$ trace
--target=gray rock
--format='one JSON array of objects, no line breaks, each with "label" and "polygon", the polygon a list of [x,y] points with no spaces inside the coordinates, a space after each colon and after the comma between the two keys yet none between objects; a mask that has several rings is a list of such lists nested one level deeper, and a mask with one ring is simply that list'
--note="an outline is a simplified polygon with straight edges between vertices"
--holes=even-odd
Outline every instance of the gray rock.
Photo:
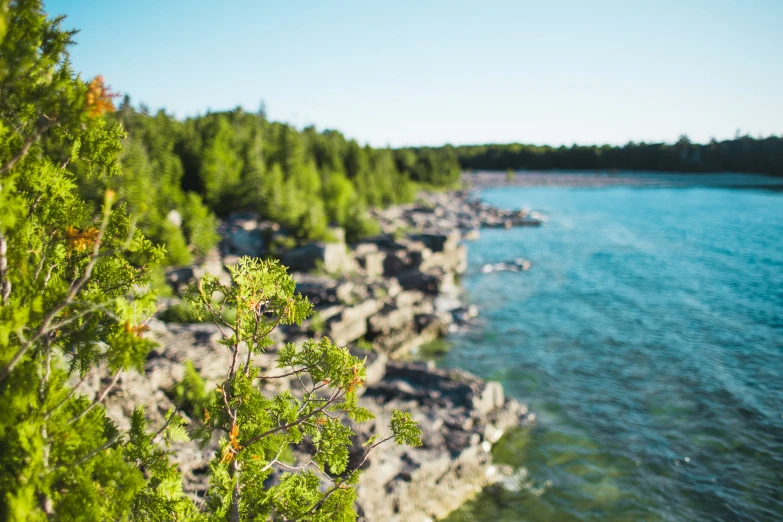
[{"label": "gray rock", "polygon": [[334,243],[316,242],[289,251],[281,255],[281,263],[287,266],[293,271],[309,271],[318,267],[331,274],[339,274],[348,273],[355,269],[355,261],[346,248],[344,243]]},{"label": "gray rock", "polygon": [[467,268],[467,250],[464,245],[458,246],[450,250],[435,253],[423,262],[419,268],[423,271],[430,271],[436,268],[446,271],[452,271],[456,273],[463,273]]},{"label": "gray rock", "polygon": [[399,329],[412,324],[414,317],[414,312],[412,308],[408,307],[400,307],[391,305],[387,305],[378,313],[370,317],[368,321],[369,325],[369,331],[374,334],[378,335],[387,334],[393,330]]},{"label": "gray rock", "polygon": [[375,278],[383,276],[385,271],[385,261],[388,255],[384,252],[376,251],[374,252],[367,252],[360,254],[356,254],[356,260],[358,264],[363,270],[366,276],[371,278]]},{"label": "gray rock", "polygon": [[382,303],[373,299],[369,299],[361,303],[351,307],[347,307],[340,313],[327,322],[326,333],[333,341],[339,345],[346,345],[357,340],[367,334],[367,321],[369,317],[375,313],[382,307]]},{"label": "gray rock", "polygon": [[455,230],[450,232],[442,234],[419,234],[413,237],[425,244],[428,248],[434,252],[446,252],[455,249],[458,245],[461,238],[461,233],[457,230]]}]

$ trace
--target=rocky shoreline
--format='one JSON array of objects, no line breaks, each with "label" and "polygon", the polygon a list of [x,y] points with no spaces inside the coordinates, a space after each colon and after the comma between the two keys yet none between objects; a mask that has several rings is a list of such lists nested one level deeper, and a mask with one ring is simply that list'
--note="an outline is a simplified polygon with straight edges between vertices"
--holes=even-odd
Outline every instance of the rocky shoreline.
[{"label": "rocky shoreline", "polygon": [[[325,335],[367,358],[368,377],[359,402],[377,415],[376,421],[354,427],[358,437],[354,446],[356,465],[368,436],[387,424],[393,408],[411,412],[423,430],[421,448],[387,446],[368,460],[357,489],[360,520],[418,521],[442,519],[485,486],[506,478],[512,470],[491,464],[490,447],[508,430],[534,420],[524,405],[505,397],[500,383],[486,382],[464,371],[436,369],[432,364],[402,360],[421,345],[469,322],[478,311],[461,303],[456,278],[465,271],[467,250],[461,241],[476,238],[481,227],[535,226],[541,224],[542,218],[526,211],[506,211],[486,206],[466,192],[422,195],[418,203],[374,212],[384,234],[347,246],[338,231],[334,243],[315,243],[281,253],[281,262],[294,268],[297,289],[314,303],[316,312],[301,328],[293,327],[275,331],[276,342],[296,342]],[[164,425],[166,411],[175,406],[166,391],[183,378],[185,361],[191,361],[210,387],[224,378],[226,349],[217,343],[219,331],[211,324],[174,324],[155,320],[150,323],[151,333],[161,345],[147,361],[144,374],[121,374],[106,403],[111,416],[121,423],[135,404],[143,404],[152,430]],[[238,255],[261,255],[277,229],[244,214],[223,224],[221,251],[213,253],[204,265],[173,270],[167,276],[175,288],[206,272],[218,273]],[[199,498],[206,492],[207,464],[214,447],[200,449],[194,442],[176,448],[187,492]],[[256,357],[255,364],[268,369],[274,368],[274,350]],[[86,386],[96,394],[108,384],[92,379]],[[279,378],[270,392],[288,387],[295,389],[295,384]]]}]

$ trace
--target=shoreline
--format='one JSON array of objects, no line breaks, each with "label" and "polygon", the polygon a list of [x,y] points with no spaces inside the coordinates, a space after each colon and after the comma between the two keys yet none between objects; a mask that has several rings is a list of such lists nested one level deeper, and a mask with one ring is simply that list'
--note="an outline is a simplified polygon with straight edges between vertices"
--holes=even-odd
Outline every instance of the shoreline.
[{"label": "shoreline", "polygon": [[[355,466],[369,435],[387,424],[392,410],[410,411],[423,429],[421,448],[389,447],[369,458],[357,488],[357,505],[361,521],[389,520],[396,521],[443,519],[482,489],[511,475],[511,468],[492,464],[491,447],[509,430],[534,422],[525,405],[506,397],[500,383],[483,380],[465,371],[436,369],[434,363],[410,360],[420,345],[469,325],[478,310],[463,303],[456,278],[467,269],[467,247],[462,243],[477,238],[481,227],[539,226],[544,220],[530,212],[498,210],[475,199],[469,191],[423,194],[417,203],[373,212],[385,233],[347,246],[344,242],[310,244],[282,254],[282,262],[300,270],[293,274],[298,290],[315,304],[316,313],[301,328],[291,327],[274,332],[277,345],[325,335],[367,359],[367,381],[359,402],[377,415],[376,421],[352,427],[358,435],[351,454]],[[116,393],[109,397],[107,409],[118,423],[133,404],[143,404],[152,430],[163,425],[165,412],[174,405],[165,391],[183,376],[183,364],[189,359],[210,386],[224,377],[218,330],[213,325],[166,323],[156,320],[149,326],[160,345],[147,362],[144,375],[122,373]],[[230,262],[264,224],[245,216],[225,224],[222,248],[204,265],[174,272],[178,284]],[[189,494],[199,499],[206,493],[207,464],[215,441],[202,451],[191,442],[178,447],[179,463]],[[273,369],[275,350],[254,357],[254,364]],[[283,380],[269,392],[283,389],[297,390],[294,381]],[[319,273],[303,273],[317,267]]]}]

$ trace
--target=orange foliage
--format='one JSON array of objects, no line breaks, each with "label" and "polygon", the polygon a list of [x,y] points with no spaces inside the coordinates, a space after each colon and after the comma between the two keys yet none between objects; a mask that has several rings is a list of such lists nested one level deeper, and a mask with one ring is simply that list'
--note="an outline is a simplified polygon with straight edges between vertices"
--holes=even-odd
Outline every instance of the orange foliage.
[{"label": "orange foliage", "polygon": [[232,448],[237,451],[241,448],[238,442],[239,427],[236,423],[233,424],[229,439],[229,443]]},{"label": "orange foliage", "polygon": [[137,325],[133,325],[129,322],[126,321],[125,326],[125,331],[134,335],[137,337],[141,338],[143,333],[149,330],[149,327],[145,324]]},{"label": "orange foliage", "polygon": [[354,391],[356,387],[360,387],[364,385],[364,380],[361,379],[358,374],[359,370],[357,366],[352,368],[354,376],[350,381],[349,385],[347,390],[349,393]]},{"label": "orange foliage", "polygon": [[99,232],[96,228],[89,228],[83,231],[80,231],[74,227],[69,225],[66,231],[66,235],[67,243],[70,248],[82,251],[92,247],[97,239]]},{"label": "orange foliage", "polygon": [[231,462],[234,458],[234,454],[238,452],[242,447],[238,442],[239,426],[233,422],[231,431],[229,435],[229,443],[225,448],[223,456],[221,460],[222,463],[226,463]]},{"label": "orange foliage", "polygon": [[119,97],[119,94],[110,91],[110,87],[106,85],[102,76],[98,75],[89,84],[87,95],[87,105],[90,116],[94,117],[99,116],[107,112],[112,112],[116,110],[111,98]]}]

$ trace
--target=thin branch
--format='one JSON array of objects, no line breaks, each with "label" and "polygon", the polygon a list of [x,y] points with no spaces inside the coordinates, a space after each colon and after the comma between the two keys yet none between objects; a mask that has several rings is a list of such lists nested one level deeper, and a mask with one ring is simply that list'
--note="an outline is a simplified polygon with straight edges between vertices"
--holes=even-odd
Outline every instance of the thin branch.
[{"label": "thin branch", "polygon": [[[230,337],[221,326],[221,323],[228,328],[232,328],[230,324],[226,322],[222,315],[215,310],[211,303],[211,295],[208,299],[203,287],[203,279],[198,282],[197,287],[202,298],[204,305],[212,316],[212,322],[217,326],[224,338],[228,338]],[[221,313],[223,304],[221,303]]]},{"label": "thin branch", "polygon": [[53,263],[49,268],[43,282],[43,287],[46,288],[51,277],[51,276],[53,269],[57,267],[57,263]]},{"label": "thin branch", "polygon": [[309,413],[302,418],[266,431],[252,438],[245,442],[244,447],[245,448],[266,437],[273,434],[298,425],[304,422],[311,417],[322,412],[335,401],[339,399],[335,399],[335,395],[333,394],[329,401],[321,407]]},{"label": "thin branch", "polygon": [[33,279],[33,284],[37,281],[40,273],[43,268],[44,263],[46,258],[46,249],[47,245],[46,244],[45,236],[46,235],[42,234],[41,253],[41,257]]},{"label": "thin branch", "polygon": [[4,165],[0,169],[0,174],[7,172],[14,167],[16,163],[24,157],[28,152],[33,143],[37,142],[44,133],[56,123],[52,120],[43,125],[34,135],[27,139],[18,153],[14,156]]},{"label": "thin branch", "polygon": [[40,202],[41,198],[43,197],[43,193],[40,193],[35,199],[31,205],[29,210],[28,211],[28,217],[31,217],[33,213],[37,207]]},{"label": "thin branch", "polygon": [[263,472],[267,470],[272,467],[273,464],[277,462],[277,459],[282,455],[283,451],[287,448],[287,444],[281,444],[280,448],[274,458],[265,466],[259,472]]},{"label": "thin branch", "polygon": [[92,404],[80,413],[69,420],[69,424],[74,423],[80,419],[84,416],[96,406],[105,399],[106,396],[116,383],[118,379],[122,369],[118,369],[115,373],[113,377],[112,382],[108,385],[105,388],[93,402]]},{"label": "thin branch", "polygon": [[47,420],[51,415],[71,398],[75,393],[79,387],[83,384],[87,377],[89,373],[85,373],[78,383],[72,388],[70,390],[66,396],[52,408],[44,414],[44,419]]},{"label": "thin branch", "polygon": [[[101,310],[107,315],[114,319],[115,321],[119,322],[122,320],[109,309],[105,307],[105,303],[101,304],[96,304],[88,308],[53,325],[51,330],[58,330],[71,323],[79,319],[88,315],[93,312]],[[113,301],[109,301],[110,304]]]},{"label": "thin branch", "polygon": [[120,436],[118,432],[105,443],[74,462],[71,465],[71,467],[75,467],[80,465],[86,462],[90,459],[95,456],[102,451],[110,447],[118,440]]},{"label": "thin branch", "polygon": [[307,371],[313,366],[311,365],[302,368],[285,374],[268,376],[264,375],[259,375],[259,378],[265,380],[269,380],[285,378],[294,375]]},{"label": "thin branch", "polygon": [[[259,338],[262,338],[267,336],[278,327],[279,324],[282,319],[282,316],[278,316],[278,317],[274,324],[267,331],[260,335],[258,333],[258,329],[260,322],[260,314],[256,318],[256,323],[253,335],[252,334],[251,340],[253,344],[257,343]],[[252,351],[248,344],[248,354],[245,367],[245,377],[247,378],[249,375],[249,371],[251,359]]]},{"label": "thin branch", "polygon": [[365,454],[363,459],[346,478],[335,483],[333,487],[326,491],[323,497],[309,510],[302,515],[302,517],[315,513],[326,501],[333,493],[345,485],[349,479],[353,477],[358,472],[369,456],[377,447],[393,438],[393,434],[391,436],[384,438],[370,447]]},{"label": "thin branch", "polygon": [[164,424],[155,434],[152,438],[153,442],[155,438],[156,438],[167,428],[170,423],[172,419],[174,419],[178,412],[179,412],[180,406],[181,405],[177,404],[175,410],[168,418]]}]

